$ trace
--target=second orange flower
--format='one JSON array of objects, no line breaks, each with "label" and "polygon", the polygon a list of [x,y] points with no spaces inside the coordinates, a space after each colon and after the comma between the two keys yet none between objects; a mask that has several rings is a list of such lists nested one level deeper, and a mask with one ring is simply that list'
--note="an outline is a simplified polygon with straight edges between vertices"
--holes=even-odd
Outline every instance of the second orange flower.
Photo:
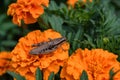
[{"label": "second orange flower", "polygon": [[88,80],[110,80],[110,76],[109,73],[112,68],[114,72],[115,72],[119,71],[118,73],[113,76],[113,80],[120,80],[120,70],[119,72],[120,68],[120,64],[117,60],[117,55],[114,55],[114,54],[107,51],[105,51],[102,49],[94,49],[90,50],[86,49],[85,50],[79,49],[77,49],[73,55],[71,55],[67,62],[64,65],[61,72],[61,76],[62,80],[79,80],[81,76],[83,70],[85,70],[87,72],[88,76]]},{"label": "second orange flower", "polygon": [[44,6],[48,7],[49,1],[50,0],[17,0],[17,2],[16,3],[12,3],[9,7],[7,14],[13,16],[13,23],[19,25],[20,27],[21,23],[21,20],[23,20],[25,24],[29,24],[34,23],[36,22],[38,17],[44,13],[44,7],[42,6]]}]

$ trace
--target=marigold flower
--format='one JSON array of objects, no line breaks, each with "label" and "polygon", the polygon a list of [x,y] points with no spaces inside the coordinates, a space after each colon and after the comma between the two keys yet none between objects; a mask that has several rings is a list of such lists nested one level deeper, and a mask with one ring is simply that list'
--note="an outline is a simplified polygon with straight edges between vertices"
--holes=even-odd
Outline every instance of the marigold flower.
[{"label": "marigold flower", "polygon": [[[83,0],[84,3],[88,2],[86,1],[88,0]],[[89,0],[89,2],[92,2],[92,0]]]},{"label": "marigold flower", "polygon": [[43,72],[44,76],[44,80],[48,80],[48,77],[51,72],[57,73],[59,71],[59,67],[62,66],[63,66],[64,61],[68,58],[68,54],[69,44],[66,42],[64,43],[54,51],[47,54],[37,55],[33,55],[29,53],[31,49],[34,49],[30,46],[33,44],[36,44],[37,43],[49,41],[49,37],[51,39],[62,37],[61,36],[58,32],[53,31],[55,30],[50,29],[48,30],[47,30],[43,32],[39,31],[41,30],[36,30],[32,32],[28,33],[28,35],[24,37],[20,38],[18,43],[12,52],[13,55],[12,60],[12,66],[16,69],[14,70],[23,76],[25,76],[27,80],[35,80],[35,72],[37,67],[39,67]]},{"label": "marigold flower", "polygon": [[[65,79],[66,80],[79,80],[82,72],[84,70],[86,71],[88,75],[88,79],[91,80],[109,80],[110,78],[109,73],[112,68],[114,72],[118,72],[116,71],[120,70],[120,63],[116,60],[117,56],[118,55],[114,55],[114,54],[107,51],[105,51],[102,49],[94,49],[90,50],[86,49],[85,50],[77,49],[73,55],[72,54],[66,63],[65,63],[63,67],[60,75],[63,80]],[[119,72],[114,76],[114,80],[120,80],[120,72]]]},{"label": "marigold flower", "polygon": [[[72,6],[73,8],[76,3],[77,2],[80,0],[69,0],[67,2],[67,4]],[[86,0],[81,0],[82,2],[86,3],[88,1]],[[89,2],[92,2],[92,0],[89,0]]]},{"label": "marigold flower", "polygon": [[48,7],[49,1],[50,0],[17,0],[17,2],[15,3],[13,3],[9,6],[7,14],[13,16],[13,22],[14,24],[18,24],[20,27],[21,23],[21,20],[23,20],[25,24],[29,24],[34,23],[36,22],[38,17],[44,13],[44,7],[42,6],[44,6]]},{"label": "marigold flower", "polygon": [[68,0],[67,3],[67,4],[72,6],[73,8],[75,4],[78,0]]},{"label": "marigold flower", "polygon": [[11,56],[10,52],[3,51],[1,52],[0,53],[0,75],[4,74],[7,70],[11,70],[11,67],[10,62],[11,64],[10,60],[12,56]]}]

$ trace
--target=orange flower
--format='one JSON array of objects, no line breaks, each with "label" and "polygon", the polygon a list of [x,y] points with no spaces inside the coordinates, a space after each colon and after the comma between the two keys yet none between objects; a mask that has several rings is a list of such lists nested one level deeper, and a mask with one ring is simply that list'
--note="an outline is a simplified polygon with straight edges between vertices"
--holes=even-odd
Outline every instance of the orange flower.
[{"label": "orange flower", "polygon": [[19,42],[16,46],[12,52],[13,55],[12,60],[12,66],[15,68],[16,72],[20,73],[21,75],[26,77],[27,80],[35,80],[35,72],[37,67],[39,67],[43,72],[44,76],[44,80],[48,80],[48,77],[51,72],[57,73],[59,71],[59,67],[62,66],[63,66],[64,61],[68,58],[68,54],[69,44],[66,42],[64,43],[54,51],[47,54],[39,55],[33,55],[29,53],[31,49],[34,49],[30,46],[33,44],[42,42],[49,41],[49,37],[50,38],[52,39],[61,37],[61,35],[57,32],[53,31],[55,30],[48,29],[50,30],[47,30],[43,32],[42,32],[38,30],[31,32],[26,36],[21,38],[19,41]]},{"label": "orange flower", "polygon": [[[75,3],[79,1],[79,0],[68,0],[67,3],[67,4],[72,6],[73,8],[75,4]],[[81,0],[82,2],[86,3],[88,1],[86,0]],[[89,2],[92,2],[92,0],[89,0]]]},{"label": "orange flower", "polygon": [[78,0],[68,0],[67,3],[67,4],[72,6],[73,8],[75,4]]},{"label": "orange flower", "polygon": [[10,61],[11,57],[12,57],[10,53],[5,51],[1,51],[3,52],[0,52],[0,75],[4,74],[6,71],[11,69]]},{"label": "orange flower", "polygon": [[[83,0],[84,3],[88,2],[86,1],[88,0]],[[92,2],[92,0],[89,0],[89,2]]]},{"label": "orange flower", "polygon": [[[105,51],[102,49],[94,49],[90,50],[86,49],[85,50],[77,49],[64,65],[60,75],[62,79],[69,80],[79,80],[80,77],[83,70],[85,70],[86,71],[88,75],[88,79],[91,80],[109,80],[110,76],[109,75],[109,71],[113,68],[114,73],[115,72],[119,70],[120,70],[120,63],[116,60],[117,56],[112,53],[108,52],[109,51]],[[120,72],[114,76],[114,80],[120,80]]]},{"label": "orange flower", "polygon": [[115,77],[114,75],[113,78],[115,80],[120,80],[120,69],[117,73],[116,75],[115,73]]},{"label": "orange flower", "polygon": [[9,7],[7,14],[13,16],[13,22],[14,24],[18,24],[20,27],[21,23],[21,20],[23,20],[25,24],[29,24],[34,23],[36,22],[38,17],[44,13],[44,11],[43,6],[44,6],[48,7],[49,1],[50,0],[17,0],[17,2],[16,3],[12,3]]}]

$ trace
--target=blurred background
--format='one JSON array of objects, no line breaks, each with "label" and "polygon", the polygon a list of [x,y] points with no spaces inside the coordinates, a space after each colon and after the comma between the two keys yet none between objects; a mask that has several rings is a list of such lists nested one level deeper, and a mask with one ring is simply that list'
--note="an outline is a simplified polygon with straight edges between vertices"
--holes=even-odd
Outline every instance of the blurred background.
[{"label": "blurred background", "polygon": [[12,21],[12,17],[7,15],[8,6],[12,3],[17,1],[15,0],[1,0],[0,3],[0,51],[11,51],[13,49],[17,42],[19,38],[26,34],[27,31],[28,33],[28,29],[24,29],[26,28],[24,27],[25,28],[19,27],[18,26],[13,24]]}]

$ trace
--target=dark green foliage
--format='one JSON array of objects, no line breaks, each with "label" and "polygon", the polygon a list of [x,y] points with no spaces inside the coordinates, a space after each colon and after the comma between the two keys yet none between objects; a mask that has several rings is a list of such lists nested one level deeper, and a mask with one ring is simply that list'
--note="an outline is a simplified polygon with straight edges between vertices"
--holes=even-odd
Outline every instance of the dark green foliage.
[{"label": "dark green foliage", "polygon": [[14,80],[12,79],[14,78],[7,73],[4,74],[0,76],[0,80]]},{"label": "dark green foliage", "polygon": [[16,78],[16,80],[27,80],[25,78],[16,73],[9,71],[6,72],[14,78]]},{"label": "dark green foliage", "polygon": [[52,72],[48,78],[48,80],[54,80],[54,72]]},{"label": "dark green foliage", "polygon": [[43,80],[43,77],[42,72],[38,67],[36,70],[36,80]]},{"label": "dark green foliage", "polygon": [[109,73],[110,79],[111,80],[113,80],[114,73],[112,68]]},{"label": "dark green foliage", "polygon": [[81,76],[80,75],[80,80],[88,80],[88,76],[85,70],[83,70]]},{"label": "dark green foliage", "polygon": [[[52,72],[48,78],[50,80],[55,80],[53,79],[58,80],[60,80],[60,71],[56,74],[55,74]],[[43,80],[43,76],[42,72],[38,67],[36,70],[36,80]]]},{"label": "dark green foliage", "polygon": [[60,75],[62,67],[61,66],[59,72],[55,74],[54,79],[55,80],[61,80]]}]

